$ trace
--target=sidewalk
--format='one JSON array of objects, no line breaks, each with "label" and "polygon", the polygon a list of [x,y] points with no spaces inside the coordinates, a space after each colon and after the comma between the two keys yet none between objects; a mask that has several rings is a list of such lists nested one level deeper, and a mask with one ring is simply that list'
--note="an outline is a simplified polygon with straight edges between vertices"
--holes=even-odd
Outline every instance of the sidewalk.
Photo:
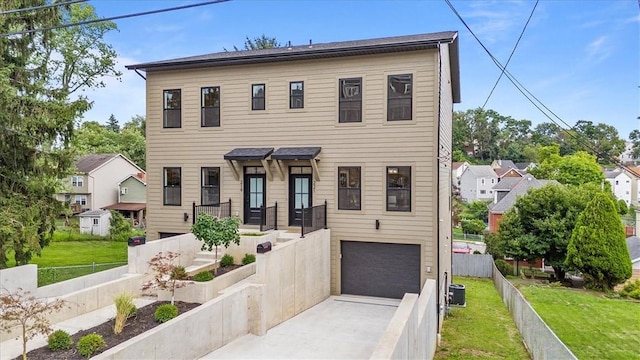
[{"label": "sidewalk", "polygon": [[[115,305],[111,305],[52,325],[54,330],[65,330],[71,335],[83,330],[88,329],[103,323],[115,317]],[[19,333],[13,333],[17,338],[0,343],[0,360],[11,359],[22,355],[22,339]],[[28,341],[27,346],[27,351],[39,348],[47,345],[47,337],[40,335]],[[137,298],[133,300],[137,308],[139,308],[155,302],[156,298]]]}]

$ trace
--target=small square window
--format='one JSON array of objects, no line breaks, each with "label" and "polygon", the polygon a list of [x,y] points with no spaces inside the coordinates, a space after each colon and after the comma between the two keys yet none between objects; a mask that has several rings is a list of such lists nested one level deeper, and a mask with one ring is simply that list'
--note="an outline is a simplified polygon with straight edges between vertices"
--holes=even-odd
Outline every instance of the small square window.
[{"label": "small square window", "polygon": [[99,220],[98,218],[94,218],[93,221],[93,225],[95,226],[99,225]]},{"label": "small square window", "polygon": [[252,110],[266,110],[266,84],[252,84]]},{"label": "small square window", "polygon": [[480,194],[486,194],[486,190],[480,190]]},{"label": "small square window", "polygon": [[304,82],[300,81],[290,82],[290,109],[299,109],[304,108]]}]

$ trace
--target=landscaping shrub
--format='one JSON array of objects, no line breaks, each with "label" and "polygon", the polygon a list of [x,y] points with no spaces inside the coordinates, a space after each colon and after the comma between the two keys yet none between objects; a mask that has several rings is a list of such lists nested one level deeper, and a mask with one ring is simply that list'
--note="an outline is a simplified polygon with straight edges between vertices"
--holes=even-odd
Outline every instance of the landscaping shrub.
[{"label": "landscaping shrub", "polygon": [[474,219],[463,219],[462,222],[462,228],[464,233],[469,234],[482,234],[486,227],[486,225],[482,220]]},{"label": "landscaping shrub", "polygon": [[640,279],[636,279],[636,280],[632,282],[628,282],[619,292],[620,295],[624,297],[629,297],[640,300]]},{"label": "landscaping shrub", "polygon": [[479,254],[483,254],[478,250],[474,250],[473,253],[474,255]]},{"label": "landscaping shrub", "polygon": [[504,260],[502,259],[498,259],[494,261],[497,268],[503,276],[512,275],[514,270],[513,266]]},{"label": "landscaping shrub", "polygon": [[222,258],[220,262],[220,265],[223,267],[230,266],[234,264],[234,260],[233,256],[229,255],[230,254],[225,254]]},{"label": "landscaping shrub", "polygon": [[133,302],[133,298],[131,294],[123,293],[114,299],[114,303],[116,308],[116,315],[113,329],[115,334],[120,334],[123,329],[127,319],[131,317],[137,310]]},{"label": "landscaping shrub", "polygon": [[154,317],[157,322],[163,323],[168,321],[174,318],[178,315],[178,309],[175,305],[169,304],[164,304],[157,307],[154,313]]},{"label": "landscaping shrub", "polygon": [[89,334],[82,337],[78,342],[76,346],[79,354],[88,358],[97,351],[106,346],[103,338],[100,334],[92,333],[94,334]]},{"label": "landscaping shrub", "polygon": [[212,280],[214,278],[213,274],[209,271],[202,271],[193,276],[193,280],[197,282],[204,282]]},{"label": "landscaping shrub", "polygon": [[242,260],[242,264],[245,265],[247,265],[256,261],[256,258],[254,254],[245,254],[245,255]]},{"label": "landscaping shrub", "polygon": [[110,230],[109,235],[110,239],[114,241],[118,241],[127,242],[132,232],[132,224],[121,214],[117,211],[111,210],[110,226]]},{"label": "landscaping shrub", "polygon": [[48,336],[48,348],[53,351],[66,350],[70,348],[73,344],[70,334],[63,330],[56,330]]},{"label": "landscaping shrub", "polygon": [[172,269],[171,274],[171,279],[176,280],[183,280],[187,278],[187,273],[185,267],[180,265],[177,265]]}]

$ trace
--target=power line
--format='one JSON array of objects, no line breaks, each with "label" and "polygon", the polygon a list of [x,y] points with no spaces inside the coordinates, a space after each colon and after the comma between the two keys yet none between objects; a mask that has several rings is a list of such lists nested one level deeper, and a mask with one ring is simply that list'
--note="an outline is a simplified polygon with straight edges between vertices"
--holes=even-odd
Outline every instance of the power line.
[{"label": "power line", "polygon": [[179,10],[226,2],[231,0],[213,0],[200,3],[184,5],[175,7],[154,10],[136,13],[122,15],[105,18],[95,19],[78,22],[74,23],[62,24],[54,26],[42,28],[19,31],[1,34],[0,35],[6,37],[16,35],[22,35],[37,32],[82,25],[101,22],[116,20],[149,15],[154,14]]},{"label": "power line", "polygon": [[492,88],[483,105],[482,104],[482,109],[484,109],[492,95],[498,84],[504,74],[504,71],[508,66],[518,46],[533,15],[540,0],[536,0],[536,1],[526,22],[515,44],[513,49],[510,54],[504,66],[504,70],[500,74],[498,78]]},{"label": "power line", "polygon": [[87,1],[88,0],[72,0],[70,1],[54,3],[43,5],[24,8],[12,9],[13,10],[0,11],[0,15],[10,14],[23,12],[48,8],[55,7],[63,6]]},{"label": "power line", "polygon": [[[521,94],[530,102],[546,117],[550,120],[568,135],[573,138],[581,145],[600,157],[601,155],[596,149],[591,146],[591,143],[587,142],[582,138],[583,134],[578,133],[573,127],[569,125],[543,103],[529,91],[499,62],[471,29],[470,27],[455,8],[449,0],[444,0],[450,8],[492,60],[502,71]],[[543,107],[569,128],[570,129],[565,129],[559,124],[548,114],[540,107]],[[613,160],[613,163],[628,171],[632,171],[618,160],[610,158],[609,161]],[[531,95],[540,105],[533,101],[527,94]],[[575,133],[571,132],[572,129]]]}]

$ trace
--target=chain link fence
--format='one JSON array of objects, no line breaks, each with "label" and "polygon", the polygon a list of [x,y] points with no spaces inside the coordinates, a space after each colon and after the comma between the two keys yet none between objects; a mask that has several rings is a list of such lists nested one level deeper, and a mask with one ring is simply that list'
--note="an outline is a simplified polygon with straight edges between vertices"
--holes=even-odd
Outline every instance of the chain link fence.
[{"label": "chain link fence", "polygon": [[38,268],[38,287],[47,285],[67,280],[117,267],[128,264],[125,262],[117,262],[115,263],[103,263],[101,264],[93,263],[89,265],[81,265],[58,267],[52,267]]},{"label": "chain link fence", "polygon": [[468,240],[479,241],[483,242],[484,240],[484,236],[482,235],[473,234],[469,234],[453,233],[453,239],[456,240]]}]

